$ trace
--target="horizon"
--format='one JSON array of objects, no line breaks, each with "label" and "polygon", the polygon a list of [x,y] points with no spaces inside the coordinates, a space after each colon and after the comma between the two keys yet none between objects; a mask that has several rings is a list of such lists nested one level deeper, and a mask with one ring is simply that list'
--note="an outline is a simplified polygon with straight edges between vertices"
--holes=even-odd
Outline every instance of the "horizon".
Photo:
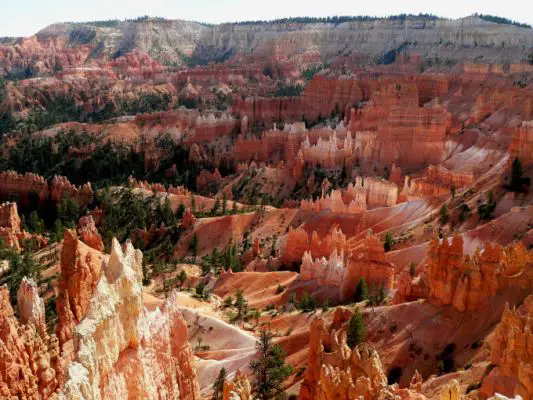
[{"label": "horizon", "polygon": [[476,14],[490,15],[505,18],[514,22],[533,25],[533,4],[514,4],[518,1],[510,1],[503,5],[499,2],[490,0],[480,4],[473,0],[451,0],[445,4],[427,4],[420,0],[410,1],[408,5],[399,5],[390,1],[379,0],[370,4],[360,5],[356,10],[350,2],[343,0],[332,0],[327,5],[307,4],[300,2],[283,3],[279,0],[271,0],[267,5],[253,6],[241,0],[199,0],[193,4],[179,4],[183,1],[155,0],[149,5],[135,1],[129,2],[115,1],[111,5],[100,0],[95,0],[90,4],[74,5],[64,0],[52,0],[44,4],[37,0],[29,0],[23,7],[13,3],[7,4],[7,12],[0,14],[0,37],[28,37],[55,23],[82,23],[113,20],[123,21],[145,16],[175,20],[191,21],[213,25],[254,21],[268,21],[300,17],[323,18],[341,16],[383,18],[404,14],[410,15],[429,14],[445,19],[460,19]]}]

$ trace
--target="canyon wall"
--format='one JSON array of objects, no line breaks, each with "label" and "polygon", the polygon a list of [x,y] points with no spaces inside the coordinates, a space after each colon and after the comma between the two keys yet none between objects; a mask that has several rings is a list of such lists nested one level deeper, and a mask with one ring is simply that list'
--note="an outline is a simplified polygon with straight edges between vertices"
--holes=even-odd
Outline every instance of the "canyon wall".
[{"label": "canyon wall", "polygon": [[48,336],[44,322],[44,302],[39,298],[37,285],[33,281],[23,278],[17,296],[20,321],[16,318],[12,307],[9,301],[9,292],[6,285],[0,287],[0,398],[48,398],[55,392],[58,385],[59,361],[59,345],[55,336]]},{"label": "canyon wall", "polygon": [[488,299],[505,290],[510,289],[523,290],[533,287],[533,274],[531,270],[533,260],[531,251],[526,250],[522,243],[518,242],[505,248],[487,243],[472,256],[464,255],[462,236],[455,236],[451,242],[446,239],[440,241],[434,238],[430,244],[427,255],[429,260],[426,267],[429,290],[429,301],[436,305],[451,305],[459,311],[473,310],[482,306]]},{"label": "canyon wall", "polygon": [[509,161],[510,165],[517,157],[525,168],[533,163],[533,121],[524,121],[520,127],[515,130],[509,150]]},{"label": "canyon wall", "polygon": [[290,228],[284,241],[281,252],[283,261],[287,263],[297,262],[301,261],[305,252],[309,252],[311,256],[316,258],[321,257],[329,257],[335,248],[339,254],[346,249],[346,237],[339,228],[333,227],[324,238],[320,238],[317,232],[307,233],[303,228],[299,227],[295,229]]},{"label": "canyon wall", "polygon": [[395,270],[394,265],[386,260],[383,244],[377,236],[369,232],[366,237],[363,244],[359,249],[353,250],[349,256],[340,291],[340,298],[342,302],[350,301],[353,299],[359,280],[363,277],[369,287],[373,287],[378,289],[383,288],[384,293],[388,293],[394,286],[394,280]]},{"label": "canyon wall", "polygon": [[0,197],[12,200],[17,200],[26,205],[31,201],[30,197],[35,195],[35,200],[41,203],[49,199],[58,203],[64,195],[72,198],[77,201],[79,205],[83,205],[87,204],[92,200],[93,192],[90,183],[78,187],[70,183],[65,177],[55,176],[49,183],[41,176],[32,173],[20,174],[13,171],[9,171],[0,173]]}]

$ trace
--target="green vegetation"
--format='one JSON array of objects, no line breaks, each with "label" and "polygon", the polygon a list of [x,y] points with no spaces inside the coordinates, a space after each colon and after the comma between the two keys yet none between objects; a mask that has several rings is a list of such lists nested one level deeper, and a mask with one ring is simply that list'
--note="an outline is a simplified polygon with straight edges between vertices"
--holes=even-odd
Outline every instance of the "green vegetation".
[{"label": "green vegetation", "polygon": [[311,312],[315,311],[317,305],[315,299],[311,296],[309,295],[307,291],[304,291],[300,300],[298,303],[298,308],[299,308],[304,312]]},{"label": "green vegetation", "polygon": [[355,302],[359,302],[364,301],[368,299],[368,289],[366,281],[364,278],[360,278],[360,279],[357,285],[355,294],[354,295],[354,300]]},{"label": "green vegetation", "polygon": [[455,343],[450,343],[446,345],[442,352],[437,355],[438,364],[437,365],[437,374],[442,375],[448,373],[453,372],[455,364],[453,359],[456,348]]},{"label": "green vegetation", "polygon": [[23,244],[25,250],[21,255],[13,249],[4,247],[3,243],[0,243],[0,259],[9,261],[9,269],[7,273],[0,278],[0,286],[6,284],[9,290],[11,305],[16,306],[16,294],[19,288],[21,282],[24,277],[31,278],[38,282],[40,275],[40,271],[42,267],[33,257],[31,253],[34,249],[29,242]]},{"label": "green vegetation", "polygon": [[493,23],[511,25],[523,28],[525,28],[532,29],[531,25],[526,24],[515,21],[505,18],[491,15],[479,14],[476,13],[475,16],[486,21],[493,22]]},{"label": "green vegetation", "polygon": [[305,88],[301,85],[297,84],[291,84],[279,83],[277,87],[276,91],[274,95],[276,97],[291,97],[300,96]]},{"label": "green vegetation", "polygon": [[353,349],[364,341],[365,335],[365,327],[363,318],[358,309],[356,307],[355,311],[348,324],[347,331],[347,343],[349,347]]},{"label": "green vegetation", "polygon": [[310,24],[319,23],[339,25],[346,22],[365,21],[390,20],[391,21],[404,21],[408,19],[420,19],[429,21],[441,19],[442,18],[429,14],[421,14],[416,15],[414,14],[404,14],[394,15],[387,17],[363,16],[342,16],[320,17],[298,17],[286,18],[271,20],[245,21],[236,22],[230,23],[236,25],[254,25],[277,24]]},{"label": "green vegetation", "polygon": [[523,177],[523,171],[521,161],[516,157],[512,164],[511,177],[511,182],[507,187],[510,191],[518,193],[524,193],[528,190],[526,189],[530,184],[530,179],[526,177]]},{"label": "green vegetation", "polygon": [[224,381],[225,382],[226,381],[227,373],[225,367],[221,368],[217,377],[213,383],[212,387],[213,391],[212,400],[222,400],[223,396]]},{"label": "green vegetation", "polygon": [[440,209],[439,212],[439,222],[441,225],[445,225],[448,223],[449,219],[448,208],[447,204],[443,204]]},{"label": "green vegetation", "polygon": [[273,337],[272,333],[265,331],[261,331],[259,341],[256,346],[258,353],[258,357],[250,362],[250,368],[253,372],[252,393],[257,400],[270,400],[274,399],[283,392],[283,381],[293,373],[293,367],[285,363],[285,352],[278,346],[273,344]]},{"label": "green vegetation", "polygon": [[493,214],[497,205],[494,199],[493,193],[491,190],[488,194],[488,198],[487,202],[479,205],[478,207],[478,211],[479,219],[482,221],[488,221],[494,218]]},{"label": "green vegetation", "polygon": [[310,81],[316,74],[325,69],[329,68],[329,64],[325,63],[321,64],[319,64],[310,66],[305,69],[301,74],[302,78],[307,81]]},{"label": "green vegetation", "polygon": [[393,235],[389,232],[387,232],[385,237],[384,244],[384,251],[387,252],[391,251],[395,243],[395,241]]}]

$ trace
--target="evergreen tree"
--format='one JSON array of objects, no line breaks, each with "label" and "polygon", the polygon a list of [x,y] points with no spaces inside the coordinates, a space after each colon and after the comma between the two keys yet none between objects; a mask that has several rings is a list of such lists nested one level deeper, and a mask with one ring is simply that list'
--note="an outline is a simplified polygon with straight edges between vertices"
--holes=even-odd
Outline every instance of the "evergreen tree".
[{"label": "evergreen tree", "polygon": [[181,270],[180,274],[178,275],[179,289],[181,292],[183,285],[187,279],[187,272],[186,274],[185,270]]},{"label": "evergreen tree", "polygon": [[512,165],[511,178],[511,182],[510,187],[511,191],[517,192],[521,192],[522,190],[523,173],[522,169],[522,165],[519,159],[515,158]]},{"label": "evergreen tree", "polygon": [[216,216],[218,213],[220,209],[220,200],[217,196],[212,210],[211,211],[211,215]]},{"label": "evergreen tree", "polygon": [[448,223],[449,219],[448,211],[448,207],[447,204],[443,204],[440,209],[439,212],[439,220],[441,225],[444,225]]},{"label": "evergreen tree", "polygon": [[199,243],[198,238],[196,234],[194,234],[191,241],[190,248],[194,257],[196,257],[198,252]]},{"label": "evergreen tree", "polygon": [[236,293],[235,302],[234,304],[238,311],[238,313],[237,318],[240,319],[247,308],[247,302],[244,297],[243,291],[242,289],[238,289]]},{"label": "evergreen tree", "polygon": [[384,246],[384,251],[386,252],[391,251],[394,244],[394,239],[391,233],[389,232],[387,232],[385,237]]},{"label": "evergreen tree", "polygon": [[35,210],[30,213],[28,221],[28,226],[29,230],[33,233],[42,234],[44,230],[44,222],[39,216],[38,214]]},{"label": "evergreen tree", "polygon": [[227,375],[226,369],[223,366],[219,372],[218,376],[217,377],[212,386],[213,387],[213,391],[212,400],[222,400],[223,396],[223,393],[224,383],[226,379]]},{"label": "evergreen tree", "polygon": [[363,318],[360,313],[357,307],[354,314],[351,318],[348,324],[347,331],[347,343],[349,347],[353,349],[358,345],[364,341],[365,333],[365,327]]},{"label": "evergreen tree", "polygon": [[273,335],[269,332],[265,331],[261,331],[259,341],[256,346],[259,356],[250,362],[250,367],[253,372],[254,377],[252,383],[252,392],[256,400],[270,400],[275,398],[283,392],[283,381],[292,374],[292,367],[285,363],[285,352],[278,346],[273,344]]},{"label": "evergreen tree", "polygon": [[354,302],[359,302],[364,301],[368,299],[368,289],[366,281],[364,278],[360,278],[360,279],[357,285],[356,290],[354,297]]},{"label": "evergreen tree", "polygon": [[180,219],[183,217],[185,211],[185,207],[183,203],[180,202],[180,203],[177,210],[176,216],[179,220]]},{"label": "evergreen tree", "polygon": [[223,193],[222,208],[222,214],[225,215],[227,211],[227,196],[225,192]]}]

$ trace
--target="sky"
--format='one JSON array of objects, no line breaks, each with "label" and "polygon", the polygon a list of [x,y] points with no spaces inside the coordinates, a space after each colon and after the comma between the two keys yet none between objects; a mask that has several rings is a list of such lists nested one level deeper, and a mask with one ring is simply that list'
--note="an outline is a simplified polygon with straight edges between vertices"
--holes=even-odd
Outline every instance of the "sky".
[{"label": "sky", "polygon": [[495,15],[526,23],[533,24],[533,0],[347,0],[178,0],[7,0],[0,0],[0,36],[30,36],[52,23],[67,21],[85,21],[133,18],[144,15],[164,17],[168,19],[180,19],[214,23],[248,20],[265,20],[288,17],[303,16],[321,17],[339,15],[360,15],[383,16],[405,13],[429,13],[448,18],[458,18],[478,13]]}]

